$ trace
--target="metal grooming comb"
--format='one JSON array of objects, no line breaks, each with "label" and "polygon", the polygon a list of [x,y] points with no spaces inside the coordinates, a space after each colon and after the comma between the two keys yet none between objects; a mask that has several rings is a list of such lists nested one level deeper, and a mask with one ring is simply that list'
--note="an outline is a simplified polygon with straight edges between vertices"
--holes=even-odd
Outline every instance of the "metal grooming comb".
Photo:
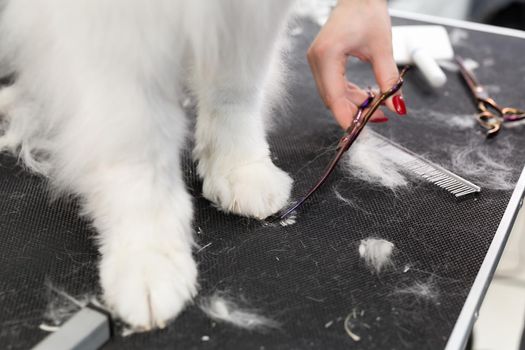
[{"label": "metal grooming comb", "polygon": [[396,154],[395,158],[399,160],[398,164],[403,168],[414,173],[427,181],[448,191],[458,198],[468,195],[481,192],[481,187],[476,185],[469,181],[464,179],[448,170],[423,158],[411,151],[391,141],[375,132],[370,131],[368,132],[382,142],[377,146],[384,150],[388,154]]}]

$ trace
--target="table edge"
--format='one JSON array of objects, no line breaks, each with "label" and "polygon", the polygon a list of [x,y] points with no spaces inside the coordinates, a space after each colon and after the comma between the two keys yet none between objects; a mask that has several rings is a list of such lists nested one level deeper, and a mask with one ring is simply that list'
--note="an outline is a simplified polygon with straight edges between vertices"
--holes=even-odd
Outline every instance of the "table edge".
[{"label": "table edge", "polygon": [[525,39],[525,31],[509,28],[501,27],[480,23],[461,20],[442,17],[399,10],[393,9],[388,9],[391,16],[405,19],[421,21],[449,26],[471,30],[484,32],[508,36]]},{"label": "table edge", "polygon": [[525,188],[525,169],[524,167],[494,237],[467,297],[446,345],[446,350],[459,350],[464,349],[471,333],[467,331],[472,329],[478,316],[479,309],[485,296],[500,259],[518,213],[523,203]]}]

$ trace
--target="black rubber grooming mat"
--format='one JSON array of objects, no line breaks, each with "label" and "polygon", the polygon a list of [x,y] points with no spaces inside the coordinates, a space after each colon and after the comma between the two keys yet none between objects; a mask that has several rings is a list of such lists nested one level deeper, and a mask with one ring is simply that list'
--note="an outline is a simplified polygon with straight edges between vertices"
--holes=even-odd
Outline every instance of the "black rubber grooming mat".
[{"label": "black rubber grooming mat", "polygon": [[[201,196],[201,182],[196,178],[192,161],[187,156],[185,164],[188,186],[196,199],[195,229],[198,242],[207,247],[194,255],[199,264],[202,297],[221,289],[243,298],[263,314],[280,322],[282,328],[265,333],[251,332],[212,322],[196,306],[190,306],[167,329],[123,338],[117,335],[105,348],[110,349],[419,349],[439,349],[444,347],[509,200],[512,191],[484,190],[478,198],[457,202],[452,195],[424,182],[418,182],[410,189],[394,193],[381,187],[369,185],[349,176],[340,168],[314,198],[300,211],[295,224],[289,226],[265,225],[257,221],[221,213]],[[96,265],[98,256],[89,223],[80,218],[77,203],[70,199],[49,200],[43,180],[28,174],[9,156],[1,156],[0,162],[0,349],[27,349],[47,335],[38,328],[48,301],[47,281],[75,295],[98,290]],[[290,100],[288,107],[276,111],[276,123],[271,138],[274,161],[295,178],[294,193],[300,195],[316,180],[332,155],[327,149],[334,146],[342,133],[319,100],[306,63],[305,52],[319,27],[306,20],[302,34],[292,38]],[[493,94],[501,104],[524,106],[525,43],[519,39],[469,31],[468,38],[454,48],[458,53],[481,62],[484,58],[493,58],[494,66],[482,66],[476,71],[481,81],[500,86],[502,92]],[[409,113],[404,119],[392,115],[389,123],[373,126],[374,130],[446,166],[450,164],[448,145],[466,146],[474,142],[484,142],[482,134],[473,130],[457,130],[426,117]],[[408,77],[404,92],[409,109],[462,114],[474,113],[474,105],[457,73],[450,73],[446,88],[438,94],[429,92],[414,70]],[[363,264],[358,255],[359,240],[371,236],[383,238],[395,243],[395,267],[375,276]],[[515,181],[523,167],[525,156],[525,126],[505,130],[489,143],[496,150],[512,144]],[[419,282],[435,285],[437,296],[427,299],[395,294],[393,290]],[[349,75],[354,82],[364,86],[374,83],[370,70],[364,63],[352,62],[349,66]],[[348,314],[356,315],[352,319],[353,331],[362,338],[357,343],[344,332],[343,323]],[[346,205],[335,197],[334,190],[360,204],[359,210]]]}]

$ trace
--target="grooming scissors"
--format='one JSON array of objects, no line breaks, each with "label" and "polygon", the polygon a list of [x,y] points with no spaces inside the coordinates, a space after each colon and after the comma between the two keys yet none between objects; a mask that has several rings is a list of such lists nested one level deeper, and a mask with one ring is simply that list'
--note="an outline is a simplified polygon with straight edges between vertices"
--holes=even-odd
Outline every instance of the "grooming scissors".
[{"label": "grooming scissors", "polygon": [[281,221],[291,214],[319,189],[329,177],[344,154],[356,140],[362,130],[373,114],[383,102],[400,90],[403,84],[403,78],[409,67],[407,66],[401,70],[399,77],[398,82],[388,91],[376,96],[369,90],[367,99],[361,103],[351,124],[346,130],[346,134],[340,139],[337,149],[336,154],[320,178],[308,192],[296,202],[286,209],[281,212],[270,217],[269,221],[273,222],[277,221]]},{"label": "grooming scissors", "polygon": [[496,103],[494,99],[490,97],[486,88],[480,85],[472,70],[466,67],[464,61],[461,57],[457,56],[455,58],[458,64],[460,71],[470,90],[475,100],[479,112],[476,117],[480,125],[487,130],[487,137],[495,136],[500,130],[503,123],[517,121],[525,119],[525,111],[510,107],[502,107]]}]

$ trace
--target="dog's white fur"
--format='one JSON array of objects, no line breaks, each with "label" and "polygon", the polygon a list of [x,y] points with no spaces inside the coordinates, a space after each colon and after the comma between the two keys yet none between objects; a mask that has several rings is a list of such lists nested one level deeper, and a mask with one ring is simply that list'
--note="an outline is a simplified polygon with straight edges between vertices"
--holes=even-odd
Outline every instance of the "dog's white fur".
[{"label": "dog's white fur", "polygon": [[264,115],[271,90],[276,92],[280,67],[279,40],[292,0],[46,0],[4,0],[0,25],[0,46],[2,73],[17,72],[15,84],[0,91],[0,111],[2,115],[0,149],[17,153],[28,167],[49,177],[57,189],[78,195],[82,200],[84,212],[91,218],[98,232],[101,252],[100,277],[106,303],[126,322],[137,328],[161,327],[180,312],[197,292],[197,268],[192,256],[192,203],[182,178],[179,157],[186,131],[184,112],[179,103],[183,88],[189,88],[196,98],[198,111],[194,153],[203,182],[203,195],[225,211],[263,219],[286,205],[292,185],[290,177],[271,162],[266,138]]}]

